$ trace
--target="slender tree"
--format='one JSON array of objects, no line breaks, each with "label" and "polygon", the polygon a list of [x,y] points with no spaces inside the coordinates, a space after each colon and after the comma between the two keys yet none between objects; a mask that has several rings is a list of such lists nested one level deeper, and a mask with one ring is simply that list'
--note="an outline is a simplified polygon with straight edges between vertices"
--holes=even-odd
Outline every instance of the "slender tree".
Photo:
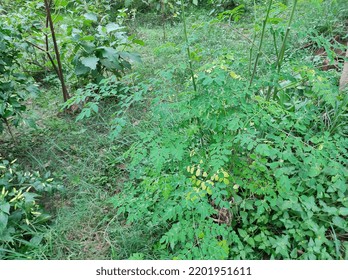
[{"label": "slender tree", "polygon": [[[57,62],[57,66],[55,66],[55,64],[50,56],[49,57],[54,68],[58,75],[61,84],[64,102],[66,102],[69,98],[68,90],[67,89],[64,78],[60,56],[59,50],[56,38],[54,26],[51,14],[51,7],[52,1],[46,0],[44,0],[45,9],[46,13],[46,27],[49,27],[51,33],[54,49],[55,54]],[[46,34],[46,53],[48,53],[48,37]]]},{"label": "slender tree", "polygon": [[197,91],[197,88],[194,74],[192,61],[191,57],[191,53],[189,43],[187,31],[186,22],[185,9],[183,0],[181,0],[182,19],[184,28],[184,34],[186,45],[187,52],[189,65],[190,70],[191,74],[192,82],[194,90],[195,91]]},{"label": "slender tree", "polygon": [[258,61],[262,53],[261,48],[262,50],[263,41],[266,27],[272,5],[273,0],[269,0],[269,4],[268,6],[266,15],[263,21],[261,36],[260,42],[259,44],[258,51],[256,55],[256,61],[255,59],[252,75],[249,83],[249,87],[252,85],[256,72]]}]

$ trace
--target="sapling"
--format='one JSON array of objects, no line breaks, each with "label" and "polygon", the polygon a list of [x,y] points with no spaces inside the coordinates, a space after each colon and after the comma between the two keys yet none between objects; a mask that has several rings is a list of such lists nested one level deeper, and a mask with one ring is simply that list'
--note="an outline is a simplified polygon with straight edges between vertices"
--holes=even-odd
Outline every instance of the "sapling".
[{"label": "sapling", "polygon": [[[282,44],[278,54],[277,52],[277,60],[276,62],[277,74],[279,74],[281,69],[282,63],[283,63],[286,46],[287,41],[291,27],[291,26],[295,12],[296,7],[298,0],[294,0],[294,2],[290,16],[287,27],[282,43]],[[272,90],[272,87],[269,87],[266,98],[268,100],[270,99]],[[275,87],[273,91],[273,98],[275,97],[278,91],[276,87]]]},{"label": "sapling", "polygon": [[[254,27],[253,38],[251,42],[251,45],[249,49],[249,55],[248,72],[250,76],[251,74],[252,58],[253,52],[253,48],[255,44],[256,36],[256,30]],[[253,1],[254,5],[254,26],[256,26],[257,21],[256,4],[255,0]]]},{"label": "sapling", "polygon": [[[69,98],[69,96],[67,88],[65,84],[64,76],[63,75],[62,64],[60,59],[60,55],[57,43],[53,21],[51,15],[51,8],[50,6],[51,2],[47,0],[44,0],[44,4],[46,12],[46,25],[49,25],[49,28],[51,32],[54,49],[58,66],[58,77],[61,83],[63,95],[64,102],[66,102]],[[46,39],[46,43],[47,45],[47,41]]]},{"label": "sapling", "polygon": [[188,37],[187,33],[186,20],[184,4],[184,2],[185,1],[181,0],[182,18],[184,30],[184,34],[186,45],[187,53],[188,57],[188,61],[191,74],[192,82],[194,90],[195,91],[197,91],[196,83],[194,74],[193,69],[192,61],[191,58],[191,54]]},{"label": "sapling", "polygon": [[255,76],[256,70],[258,63],[258,61],[260,57],[262,52],[261,51],[264,37],[265,33],[266,26],[269,16],[273,0],[270,0],[269,3],[266,14],[266,16],[263,22],[262,29],[261,37],[256,58],[253,69],[252,75],[250,80],[249,87],[252,85],[253,80]]}]

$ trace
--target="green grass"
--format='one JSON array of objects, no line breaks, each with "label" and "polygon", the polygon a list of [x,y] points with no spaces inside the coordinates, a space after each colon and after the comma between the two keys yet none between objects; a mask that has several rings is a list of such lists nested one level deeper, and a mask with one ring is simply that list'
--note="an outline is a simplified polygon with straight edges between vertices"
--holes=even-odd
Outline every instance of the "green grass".
[{"label": "green grass", "polygon": [[[75,122],[75,116],[62,114],[58,110],[56,104],[51,100],[58,100],[53,91],[40,98],[40,102],[32,102],[38,105],[31,109],[35,118],[39,118],[38,125],[38,130],[17,133],[17,140],[14,146],[8,149],[12,158],[18,158],[25,169],[30,170],[38,170],[43,173],[50,171],[57,180],[61,181],[66,187],[64,193],[57,194],[52,198],[44,198],[44,204],[46,208],[53,216],[53,222],[47,236],[47,245],[39,255],[45,258],[64,259],[101,259],[110,258],[110,250],[105,238],[104,231],[108,221],[103,218],[112,214],[112,210],[107,208],[105,201],[110,195],[118,191],[121,185],[117,183],[121,178],[110,178],[108,184],[103,181],[103,175],[108,167],[106,159],[112,150],[114,155],[120,152],[108,138],[108,127],[104,120],[112,112],[104,107],[105,114],[87,122]],[[9,139],[8,146],[13,145]],[[122,144],[118,147],[122,148]]]}]

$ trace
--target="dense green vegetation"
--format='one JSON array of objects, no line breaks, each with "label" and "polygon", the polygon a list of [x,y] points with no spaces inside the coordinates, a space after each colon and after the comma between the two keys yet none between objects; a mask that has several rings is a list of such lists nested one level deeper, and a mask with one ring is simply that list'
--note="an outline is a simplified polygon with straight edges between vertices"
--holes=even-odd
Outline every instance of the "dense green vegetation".
[{"label": "dense green vegetation", "polygon": [[319,259],[348,259],[348,123],[347,118],[348,86],[339,84],[347,50],[348,6],[345,0],[243,1],[136,1],[101,1],[39,0],[24,2],[2,0],[0,7],[0,259]]}]

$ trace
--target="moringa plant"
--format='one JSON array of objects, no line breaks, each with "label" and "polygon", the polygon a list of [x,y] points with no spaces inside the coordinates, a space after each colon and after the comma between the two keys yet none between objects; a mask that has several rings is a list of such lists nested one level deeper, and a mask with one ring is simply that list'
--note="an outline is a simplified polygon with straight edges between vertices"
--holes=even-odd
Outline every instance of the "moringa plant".
[{"label": "moringa plant", "polygon": [[[186,45],[187,54],[188,58],[189,69],[191,74],[192,84],[195,92],[197,89],[194,72],[193,70],[193,66],[191,56],[191,52],[188,37],[186,22],[185,8],[183,0],[181,0],[181,8],[182,16],[183,28]],[[198,4],[198,0],[193,0],[193,2],[196,6]]]},{"label": "moringa plant", "polygon": [[[277,53],[277,57],[276,66],[277,72],[279,75],[281,68],[282,64],[284,59],[284,57],[287,41],[291,27],[296,7],[298,0],[294,0],[293,6],[292,9],[284,37],[282,43],[280,50]],[[269,100],[271,96],[272,89],[271,86],[268,90],[267,94],[266,99]],[[273,92],[273,97],[275,97],[277,93],[277,89],[278,88],[274,87]]]},{"label": "moringa plant", "polygon": [[261,55],[261,51],[264,38],[266,26],[269,15],[272,5],[273,0],[269,0],[269,4],[267,10],[266,15],[263,21],[261,36],[259,45],[258,50],[254,64],[252,75],[250,80],[249,87],[252,85],[255,75],[258,63],[258,61]]},{"label": "moringa plant", "polygon": [[[270,28],[273,40],[276,57],[275,67],[276,69],[276,73],[279,75],[284,59],[285,52],[291,26],[294,16],[298,0],[294,0],[290,16],[285,33],[283,37],[280,49],[278,49],[276,37],[276,33],[272,27]],[[262,26],[261,36],[256,57],[253,68],[249,84],[249,88],[251,86],[255,77],[259,59],[262,53],[262,48],[266,32],[266,28],[267,22],[276,22],[280,19],[276,18],[270,18],[270,14],[272,7],[273,0],[269,0],[265,18],[264,18]],[[275,97],[278,91],[276,86],[269,86],[266,95],[266,99],[269,100],[271,96]]]}]

